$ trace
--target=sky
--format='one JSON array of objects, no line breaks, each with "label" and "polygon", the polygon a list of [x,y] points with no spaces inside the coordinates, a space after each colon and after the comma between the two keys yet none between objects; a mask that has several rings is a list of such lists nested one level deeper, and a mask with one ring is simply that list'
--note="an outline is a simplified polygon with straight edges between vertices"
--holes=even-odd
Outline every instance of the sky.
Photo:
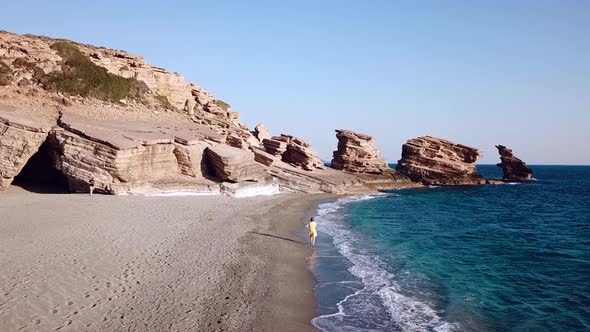
[{"label": "sky", "polygon": [[386,160],[396,162],[400,157],[402,144],[412,137],[432,135],[479,148],[485,154],[481,162],[492,164],[500,161],[494,145],[502,144],[512,148],[515,154],[529,164],[590,164],[590,1],[501,0],[463,1],[326,0],[228,1],[19,1],[5,1],[0,8],[0,29],[18,33],[38,34],[124,50],[144,56],[151,64],[175,71],[232,105],[233,110],[241,112],[243,122],[252,128],[260,122],[265,123],[273,135],[292,134],[311,142],[323,160],[330,160],[337,143],[334,130],[341,128],[373,135]]}]

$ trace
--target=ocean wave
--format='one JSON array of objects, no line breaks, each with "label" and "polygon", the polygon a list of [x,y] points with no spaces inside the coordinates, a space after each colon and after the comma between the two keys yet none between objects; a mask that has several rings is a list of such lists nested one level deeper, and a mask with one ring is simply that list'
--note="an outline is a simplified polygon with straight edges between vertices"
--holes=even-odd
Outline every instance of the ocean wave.
[{"label": "ocean wave", "polygon": [[348,204],[386,196],[388,194],[348,197],[335,202],[320,204],[317,214],[319,230],[333,237],[333,242],[339,253],[352,263],[349,272],[362,281],[363,288],[347,296],[337,304],[338,311],[332,314],[319,316],[312,321],[313,325],[324,332],[343,331],[421,331],[427,330],[441,331],[451,331],[460,330],[459,326],[445,322],[431,304],[405,295],[400,292],[401,287],[397,280],[395,275],[384,268],[384,263],[376,256],[365,250],[361,239],[349,229],[341,220],[344,215],[343,210]]}]

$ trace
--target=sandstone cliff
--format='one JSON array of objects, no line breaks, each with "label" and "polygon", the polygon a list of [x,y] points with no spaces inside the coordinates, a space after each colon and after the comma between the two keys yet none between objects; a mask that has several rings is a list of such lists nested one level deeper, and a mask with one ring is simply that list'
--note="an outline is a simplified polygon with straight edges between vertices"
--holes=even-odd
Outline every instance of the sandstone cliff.
[{"label": "sandstone cliff", "polygon": [[29,159],[35,153],[46,139],[49,132],[53,124],[51,119],[40,117],[30,117],[21,115],[14,107],[0,105],[0,111],[3,115],[0,119],[0,190],[5,189],[12,183],[14,177],[18,175]]},{"label": "sandstone cliff", "polygon": [[429,185],[461,185],[484,184],[486,182],[476,170],[476,163],[483,155],[480,151],[474,148],[455,143],[442,139],[429,136],[425,136],[409,140],[402,147],[402,157],[398,162],[396,170],[401,173],[406,175],[414,181]]},{"label": "sandstone cliff", "polygon": [[532,181],[532,170],[526,166],[526,165],[522,160],[518,158],[513,155],[512,150],[502,145],[497,145],[496,148],[498,149],[500,156],[502,162],[496,165],[502,168],[503,174],[503,179],[509,181]]},{"label": "sandstone cliff", "polygon": [[336,169],[356,173],[369,173],[380,174],[391,170],[386,162],[382,157],[380,152],[374,145],[374,140],[371,136],[341,129],[336,131],[338,140],[337,150],[333,154],[332,167]]},{"label": "sandstone cliff", "polygon": [[120,51],[51,38],[0,32],[0,190],[7,188],[24,167],[31,167],[32,173],[57,172],[63,175],[71,192],[87,192],[90,179],[95,181],[97,192],[113,194],[164,192],[178,190],[216,193],[223,192],[238,196],[245,192],[255,192],[261,188],[293,192],[321,192],[346,193],[416,186],[408,178],[397,174],[377,174],[355,175],[325,168],[310,144],[299,138],[289,135],[271,136],[263,125],[253,132],[241,123],[239,113],[232,111],[230,105],[214,98],[211,93],[173,73],[146,63],[142,57]]}]

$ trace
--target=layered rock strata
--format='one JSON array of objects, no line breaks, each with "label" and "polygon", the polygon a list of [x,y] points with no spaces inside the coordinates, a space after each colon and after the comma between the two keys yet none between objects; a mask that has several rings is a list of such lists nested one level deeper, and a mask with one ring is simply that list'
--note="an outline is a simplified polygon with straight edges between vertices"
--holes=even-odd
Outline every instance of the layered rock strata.
[{"label": "layered rock strata", "polygon": [[311,145],[300,138],[288,135],[281,135],[287,142],[287,149],[282,156],[282,160],[285,162],[308,171],[324,168],[324,164],[319,158],[316,151],[311,146]]},{"label": "layered rock strata", "polygon": [[[24,180],[23,168],[60,174],[72,192],[87,192],[91,180],[95,183],[96,191],[109,194],[137,194],[166,193],[178,191],[216,193],[223,192],[240,195],[261,191],[318,192],[343,193],[359,192],[415,186],[407,177],[395,173],[371,174],[351,174],[325,168],[310,144],[294,136],[284,135],[272,137],[265,126],[261,125],[252,132],[240,122],[240,115],[227,104],[200,87],[183,79],[180,75],[146,63],[143,58],[126,52],[45,37],[18,35],[0,31],[0,100],[17,108],[9,110],[0,107],[0,190],[6,188],[18,174]],[[57,78],[62,83],[74,79],[92,90],[68,90],[54,82]],[[42,166],[52,169],[31,168],[34,160],[46,159]],[[76,61],[84,65],[75,68]],[[116,92],[109,90],[114,86],[118,87]]]},{"label": "layered rock strata", "polygon": [[464,185],[483,184],[487,181],[476,171],[476,162],[484,155],[478,149],[459,144],[446,140],[430,136],[424,136],[409,140],[402,147],[402,157],[398,162],[396,170],[401,173],[406,175],[412,180],[428,185]]},{"label": "layered rock strata", "polygon": [[267,127],[262,123],[255,127],[254,133],[253,133],[260,142],[262,142],[266,139],[270,139],[272,137]]},{"label": "layered rock strata", "polygon": [[266,151],[267,152],[273,156],[282,157],[283,153],[287,150],[287,142],[281,140],[281,137],[280,137],[268,139],[263,139],[262,143]]},{"label": "layered rock strata", "polygon": [[[222,136],[221,143],[228,137],[231,144],[239,145],[241,140],[245,146],[261,146],[258,140],[248,128],[240,124],[240,113],[232,111],[229,105],[217,99],[206,90],[186,80],[178,74],[149,64],[142,57],[122,51],[67,41],[66,43],[77,50],[92,64],[105,69],[109,73],[119,78],[130,79],[145,85],[147,91],[136,97],[140,99],[141,103],[152,109],[168,111],[172,110],[184,113],[193,121],[208,127]],[[59,77],[65,70],[63,65],[67,62],[53,46],[57,43],[63,43],[63,40],[29,35],[18,35],[0,30],[0,68],[7,68],[7,75],[2,75],[6,85],[17,85],[23,88],[35,86],[47,89],[52,77]],[[129,100],[123,99],[115,102],[129,104]]]},{"label": "layered rock strata", "polygon": [[12,107],[0,105],[0,190],[6,189],[12,182],[15,176],[18,175],[27,162],[39,148],[46,139],[51,129],[52,123],[50,119],[46,119],[42,117],[25,117],[20,114]]},{"label": "layered rock strata", "polygon": [[[99,192],[112,193],[124,193],[151,183],[164,182],[196,182],[201,179],[204,184],[207,173],[204,158],[205,149],[215,143],[204,138],[209,135],[198,134],[180,124],[176,126],[159,127],[154,123],[136,121],[133,129],[127,128],[128,124],[116,121],[94,121],[72,114],[64,113],[59,121],[60,128],[52,131],[60,147],[60,163],[58,167],[68,178],[71,191],[87,191],[87,183],[93,179]],[[200,128],[202,133],[207,132],[206,128]]]},{"label": "layered rock strata", "polygon": [[526,166],[525,162],[518,158],[513,155],[512,150],[502,145],[497,145],[496,147],[500,155],[501,163],[497,164],[497,166],[502,168],[503,174],[503,179],[507,181],[533,181],[533,176],[532,178],[533,173],[531,169]]},{"label": "layered rock strata", "polygon": [[274,136],[270,139],[264,139],[263,144],[266,151],[270,154],[274,156],[280,157],[282,161],[292,165],[310,171],[316,169],[323,169],[324,167],[323,163],[319,158],[316,151],[312,148],[310,144],[299,138],[289,135]]},{"label": "layered rock strata", "polygon": [[266,175],[266,171],[260,163],[256,162],[253,152],[240,149],[221,144],[208,148],[207,153],[210,162],[210,166],[217,178],[225,181],[236,182],[255,181],[263,179]]},{"label": "layered rock strata", "polygon": [[374,145],[374,140],[371,136],[341,129],[336,131],[338,140],[337,151],[333,152],[332,167],[336,169],[354,173],[369,173],[380,174],[390,170],[387,162],[383,159],[379,150]]}]

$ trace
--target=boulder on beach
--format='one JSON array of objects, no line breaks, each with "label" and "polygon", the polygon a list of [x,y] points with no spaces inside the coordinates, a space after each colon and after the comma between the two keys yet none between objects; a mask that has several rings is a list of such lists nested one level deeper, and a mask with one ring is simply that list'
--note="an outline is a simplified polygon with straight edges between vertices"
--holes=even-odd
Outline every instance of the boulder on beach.
[{"label": "boulder on beach", "polygon": [[209,164],[216,177],[223,181],[238,182],[259,180],[265,177],[266,172],[263,166],[259,163],[255,161],[255,156],[253,152],[225,145],[220,144],[207,149],[207,155],[209,160]]}]

